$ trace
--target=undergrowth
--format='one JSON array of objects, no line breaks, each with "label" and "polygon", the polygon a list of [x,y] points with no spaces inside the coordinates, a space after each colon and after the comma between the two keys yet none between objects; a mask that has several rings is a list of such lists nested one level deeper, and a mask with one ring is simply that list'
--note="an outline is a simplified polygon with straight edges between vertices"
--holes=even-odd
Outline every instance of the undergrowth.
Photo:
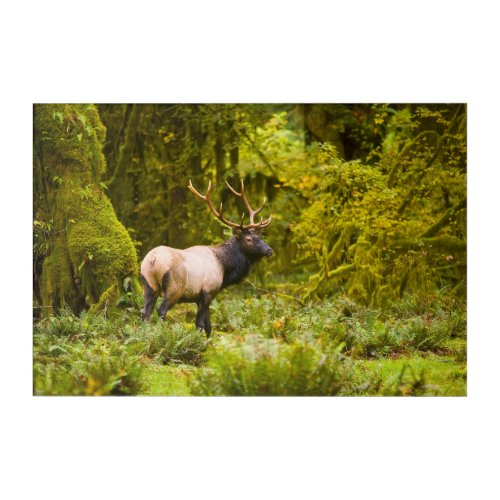
[{"label": "undergrowth", "polygon": [[400,304],[400,308],[388,312],[374,309],[361,308],[353,302],[342,298],[307,307],[303,307],[280,298],[273,297],[264,299],[240,299],[218,303],[213,309],[212,320],[219,330],[229,333],[237,332],[241,336],[257,333],[269,338],[280,339],[288,343],[299,339],[326,339],[335,344],[345,343],[347,353],[368,358],[395,355],[411,355],[418,352],[439,351],[451,351],[446,345],[452,338],[466,338],[466,314],[463,307],[450,309],[450,303],[434,301],[433,306],[421,315],[409,314],[415,302]]},{"label": "undergrowth", "polygon": [[288,344],[272,339],[267,339],[259,335],[249,335],[242,341],[223,338],[210,352],[208,356],[209,369],[198,372],[192,383],[192,394],[197,395],[227,395],[250,396],[262,395],[271,396],[298,396],[306,395],[329,396],[338,394],[348,385],[351,364],[349,359],[341,355],[340,348],[325,348],[321,346],[301,341]]},{"label": "undergrowth", "polygon": [[134,316],[116,316],[110,319],[104,314],[93,315],[85,312],[80,318],[73,315],[69,309],[64,309],[58,316],[47,318],[37,323],[34,328],[33,366],[34,370],[34,393],[48,395],[70,394],[75,395],[131,395],[140,393],[143,389],[142,370],[144,364],[152,362],[162,364],[184,362],[194,364],[199,364],[207,344],[206,336],[193,329],[180,325],[172,325],[162,322],[144,323]]},{"label": "undergrowth", "polygon": [[34,325],[33,362],[33,390],[36,395],[128,395],[148,393],[148,377],[144,375],[144,368],[150,366],[193,366],[188,376],[191,393],[209,395],[415,395],[444,394],[443,390],[427,383],[425,369],[398,365],[398,373],[352,370],[352,365],[365,360],[396,360],[443,357],[465,365],[467,357],[466,344],[466,312],[464,306],[445,297],[410,299],[387,310],[366,309],[347,299],[338,298],[305,307],[280,297],[263,295],[259,298],[219,299],[211,306],[214,334],[210,340],[192,324],[195,308],[178,307],[169,312],[166,322],[154,317],[151,322],[142,322],[137,311],[125,311],[110,317],[104,312],[97,314],[84,313],[78,318],[65,308],[56,316],[40,320]]}]

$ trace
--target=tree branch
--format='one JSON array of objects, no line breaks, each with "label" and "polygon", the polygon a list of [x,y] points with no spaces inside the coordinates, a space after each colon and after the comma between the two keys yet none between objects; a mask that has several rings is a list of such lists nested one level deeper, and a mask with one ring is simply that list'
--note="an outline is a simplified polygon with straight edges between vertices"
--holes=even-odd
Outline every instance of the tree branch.
[{"label": "tree branch", "polygon": [[257,286],[253,283],[247,279],[245,279],[244,282],[249,284],[255,289],[263,292],[269,294],[271,294],[293,300],[299,303],[304,307],[308,306],[304,302],[297,298],[290,295],[272,291],[261,288]]},{"label": "tree branch", "polygon": [[438,237],[424,238],[422,237],[418,239],[404,239],[395,241],[393,245],[395,247],[402,250],[417,250],[422,247],[430,246],[441,250],[462,252],[466,250],[466,243],[465,241],[455,237]]},{"label": "tree branch", "polygon": [[464,196],[458,203],[446,211],[444,215],[433,225],[424,232],[421,236],[421,238],[429,238],[433,237],[444,227],[449,224],[459,210],[466,208],[467,202],[466,196]]}]

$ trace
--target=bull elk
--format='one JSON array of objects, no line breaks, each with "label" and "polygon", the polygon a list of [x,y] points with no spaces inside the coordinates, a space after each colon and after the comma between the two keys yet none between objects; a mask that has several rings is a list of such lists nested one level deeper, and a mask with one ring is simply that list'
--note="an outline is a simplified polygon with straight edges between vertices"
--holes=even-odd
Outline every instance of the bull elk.
[{"label": "bull elk", "polygon": [[212,214],[224,224],[232,228],[233,236],[222,244],[207,246],[198,245],[181,250],[164,246],[156,247],[147,254],[141,265],[141,277],[144,293],[144,308],[142,314],[143,320],[149,320],[158,297],[164,297],[157,309],[158,315],[164,320],[167,311],[177,303],[184,302],[196,303],[198,308],[195,323],[196,327],[210,336],[211,328],[209,306],[219,291],[227,286],[239,283],[248,273],[252,265],[262,258],[271,256],[273,252],[270,246],[259,237],[259,231],[270,224],[272,217],[256,223],[254,219],[264,208],[265,202],[258,210],[253,210],[246,196],[243,181],[241,181],[241,192],[236,191],[226,182],[231,192],[236,196],[242,199],[249,213],[249,224],[244,225],[245,212],[241,218],[240,223],[231,222],[224,216],[221,203],[218,211],[215,207],[210,196],[212,185],[210,181],[205,195],[200,194],[193,186],[190,179],[188,189],[207,204]]}]

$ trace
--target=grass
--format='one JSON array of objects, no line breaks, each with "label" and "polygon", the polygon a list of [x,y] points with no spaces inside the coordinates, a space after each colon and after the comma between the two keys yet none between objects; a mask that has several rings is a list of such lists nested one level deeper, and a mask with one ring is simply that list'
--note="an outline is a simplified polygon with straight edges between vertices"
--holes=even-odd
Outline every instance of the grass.
[{"label": "grass", "polygon": [[463,305],[447,298],[430,300],[413,299],[383,311],[364,308],[346,299],[340,298],[305,307],[276,296],[232,299],[226,296],[212,305],[213,338],[209,340],[192,326],[195,308],[183,306],[172,309],[165,322],[156,319],[144,324],[134,309],[111,316],[84,314],[77,318],[68,310],[63,310],[58,316],[44,319],[35,323],[33,353],[34,393],[38,395],[387,395],[466,395],[466,311]]},{"label": "grass", "polygon": [[355,361],[353,370],[355,378],[359,381],[360,385],[364,384],[368,380],[376,381],[375,387],[366,387],[362,392],[369,395],[377,393],[381,395],[412,395],[411,391],[415,390],[414,386],[418,383],[420,387],[420,395],[455,396],[466,396],[466,365],[462,363],[443,357],[436,356],[431,359],[421,357],[411,358],[372,360],[361,360]]},{"label": "grass", "polygon": [[190,395],[189,384],[189,380],[193,373],[199,369],[187,366],[178,367],[170,366],[165,366],[154,364],[149,364],[145,366],[143,373],[143,380],[147,388],[143,394],[153,396],[186,396]]},{"label": "grass", "polygon": [[[465,396],[467,372],[465,364],[444,357],[435,356],[431,359],[419,357],[415,358],[384,359],[380,360],[358,360],[353,363],[353,376],[352,383],[359,387],[350,394],[371,395],[377,394],[382,395],[409,395],[415,381],[413,377],[417,378],[423,371],[426,385],[421,395],[446,396]],[[144,367],[143,374],[143,379],[146,389],[142,394],[154,396],[188,396],[193,394],[190,389],[196,379],[205,376],[208,368],[192,367],[187,365],[177,366],[168,366],[153,364],[149,364]],[[367,386],[367,381],[374,381],[380,384],[371,387]]]}]

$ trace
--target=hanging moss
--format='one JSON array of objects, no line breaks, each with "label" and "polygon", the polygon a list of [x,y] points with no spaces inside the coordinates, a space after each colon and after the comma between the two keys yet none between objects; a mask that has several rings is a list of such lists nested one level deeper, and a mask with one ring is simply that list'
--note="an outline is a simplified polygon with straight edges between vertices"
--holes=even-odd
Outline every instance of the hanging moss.
[{"label": "hanging moss", "polygon": [[34,143],[36,153],[35,184],[38,188],[35,198],[35,218],[39,220],[52,220],[54,236],[50,242],[50,250],[43,263],[40,279],[41,293],[44,309],[55,310],[67,303],[76,313],[82,309],[101,302],[105,291],[109,304],[114,296],[109,290],[119,290],[119,284],[125,277],[137,275],[138,265],[136,251],[129,234],[117,218],[111,203],[101,189],[100,178],[106,167],[105,160],[101,150],[106,131],[94,105],[55,104],[51,105],[35,105],[34,122],[35,126]]}]

